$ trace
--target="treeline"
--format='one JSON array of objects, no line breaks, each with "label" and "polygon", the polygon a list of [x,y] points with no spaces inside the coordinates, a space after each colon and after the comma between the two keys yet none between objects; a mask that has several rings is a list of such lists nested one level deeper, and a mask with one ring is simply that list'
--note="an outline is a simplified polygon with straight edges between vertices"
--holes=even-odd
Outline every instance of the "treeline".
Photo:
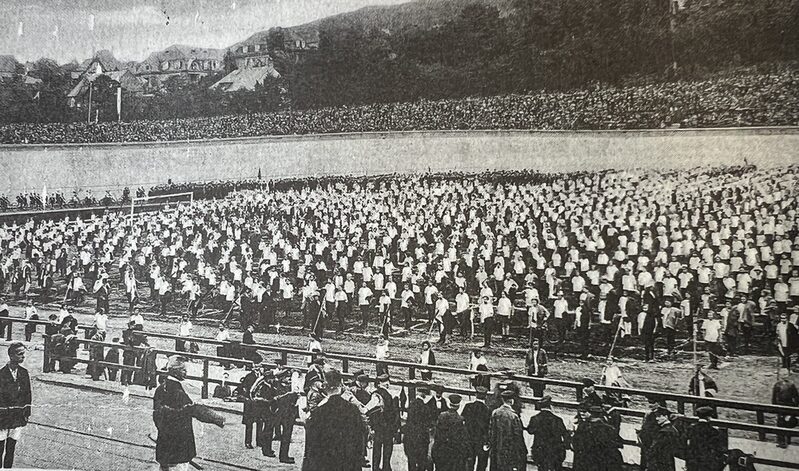
[{"label": "treeline", "polygon": [[[320,46],[316,52],[292,53],[280,51],[281,37],[270,44],[275,66],[282,76],[251,92],[226,93],[207,89],[217,76],[194,85],[174,83],[152,96],[124,96],[123,120],[172,118],[407,101],[584,88],[599,84],[620,84],[632,80],[660,81],[701,77],[716,70],[761,63],[796,60],[799,53],[799,0],[686,0],[679,10],[668,0],[478,0],[453,10],[453,14],[432,26],[410,21],[390,29],[382,26],[370,27],[335,16],[319,22]],[[31,87],[4,85],[0,91],[0,121],[57,121],[86,118],[85,114],[67,108],[64,96],[72,85],[67,75],[45,61],[30,74],[45,81],[38,94]],[[114,98],[100,104],[102,121],[116,119]]]},{"label": "treeline", "polygon": [[463,8],[457,16],[439,26],[422,30],[411,27],[402,31],[358,30],[329,21],[320,32],[320,53],[295,66],[280,70],[287,78],[295,105],[305,107],[486,95],[589,87],[596,83],[617,84],[631,77],[650,77],[656,81],[698,77],[720,68],[796,59],[799,52],[799,0],[687,0],[679,10],[668,0],[514,0],[508,13],[487,3],[475,3]]}]

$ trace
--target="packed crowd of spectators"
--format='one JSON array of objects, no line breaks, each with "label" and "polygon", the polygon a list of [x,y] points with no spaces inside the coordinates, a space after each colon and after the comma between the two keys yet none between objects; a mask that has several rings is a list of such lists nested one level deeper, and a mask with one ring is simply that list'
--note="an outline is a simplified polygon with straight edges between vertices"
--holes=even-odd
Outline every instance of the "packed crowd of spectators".
[{"label": "packed crowd of spectators", "polygon": [[417,102],[377,104],[346,107],[155,121],[135,121],[127,123],[17,123],[0,126],[0,143],[74,143],[162,141],[304,134],[426,130],[535,129],[647,129],[673,126],[694,127],[799,125],[799,71],[784,67],[768,73],[743,72],[739,75],[715,77],[706,80],[669,82],[622,87],[599,86],[583,90]]},{"label": "packed crowd of spectators", "polygon": [[150,296],[164,314],[177,309],[194,314],[212,302],[239,318],[241,326],[268,329],[276,323],[302,325],[324,336],[326,330],[376,329],[385,336],[421,321],[437,331],[443,343],[458,330],[465,339],[481,333],[488,348],[493,334],[540,339],[553,349],[571,339],[586,354],[590,341],[610,344],[616,336],[641,342],[648,360],[655,360],[655,338],[664,338],[668,354],[697,327],[714,368],[720,358],[764,344],[776,345],[786,364],[799,345],[799,247],[796,210],[799,166],[776,168],[735,167],[668,171],[619,171],[572,173],[502,172],[399,175],[271,182],[269,188],[241,190],[224,198],[179,205],[174,211],[143,213],[133,220],[124,215],[109,214],[91,220],[30,222],[0,229],[0,292],[9,289],[18,296],[33,295],[36,283],[47,298],[54,278],[65,278],[68,292],[57,296],[79,304],[87,294],[96,296],[98,308],[108,312],[109,273],[119,271],[119,288],[134,310],[143,296]]}]

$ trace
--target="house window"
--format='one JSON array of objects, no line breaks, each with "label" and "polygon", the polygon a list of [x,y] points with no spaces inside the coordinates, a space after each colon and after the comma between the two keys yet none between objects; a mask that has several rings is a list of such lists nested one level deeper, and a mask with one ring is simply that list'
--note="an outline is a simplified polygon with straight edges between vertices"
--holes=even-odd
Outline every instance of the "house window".
[{"label": "house window", "polygon": [[168,70],[169,68],[169,63],[168,61],[164,61],[161,65],[161,69],[164,70]]}]

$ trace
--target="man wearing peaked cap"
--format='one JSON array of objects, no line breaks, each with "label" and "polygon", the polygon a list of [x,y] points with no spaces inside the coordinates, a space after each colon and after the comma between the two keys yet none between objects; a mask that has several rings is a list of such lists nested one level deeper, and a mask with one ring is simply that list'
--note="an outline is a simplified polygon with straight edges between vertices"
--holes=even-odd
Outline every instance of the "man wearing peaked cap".
[{"label": "man wearing peaked cap", "polygon": [[450,408],[439,415],[435,428],[432,456],[436,471],[457,471],[465,469],[467,461],[468,447],[468,433],[464,419],[458,412],[462,398],[457,394],[450,394],[449,399]]},{"label": "man wearing peaked cap", "polygon": [[430,442],[430,437],[435,421],[434,401],[430,395],[430,388],[424,383],[416,387],[417,397],[411,400],[409,405],[406,424],[403,428],[404,439],[403,448],[407,458],[409,471],[422,471],[429,469],[428,454]]},{"label": "man wearing peaked cap", "polygon": [[460,407],[462,400],[462,396],[461,396],[457,394],[450,394],[448,398],[449,402],[450,408],[454,410],[458,410]]},{"label": "man wearing peaked cap", "polygon": [[534,436],[531,448],[531,455],[539,470],[544,471],[559,471],[566,456],[566,451],[570,446],[570,436],[562,419],[551,411],[551,396],[545,396],[535,405],[539,412],[531,418],[526,428],[526,432]]},{"label": "man wearing peaked cap", "polygon": [[512,405],[516,396],[516,392],[508,388],[500,393],[502,405],[492,412],[490,423],[489,441],[491,462],[492,469],[511,470],[525,470],[527,453],[523,435],[523,425],[517,412],[513,409]]},{"label": "man wearing peaked cap", "polygon": [[709,423],[708,419],[712,418],[715,412],[711,407],[703,406],[696,409],[696,414],[699,419],[697,423],[691,424],[687,431],[685,453],[686,467],[687,471],[721,471],[726,465],[726,455],[727,445],[724,433]]},{"label": "man wearing peaked cap", "polygon": [[378,470],[391,471],[391,459],[393,451],[394,438],[400,427],[400,414],[398,402],[391,394],[388,390],[390,378],[388,374],[380,374],[377,379],[377,387],[373,394],[379,396],[383,405],[382,410],[376,414],[371,419],[371,425],[374,432],[372,462],[373,466],[373,470]]},{"label": "man wearing peaked cap", "polygon": [[488,392],[487,388],[478,385],[475,389],[475,400],[464,405],[462,415],[465,421],[468,437],[467,465],[465,469],[480,471],[485,471],[488,461],[489,428],[490,426],[491,412],[485,402]]},{"label": "man wearing peaked cap", "polygon": [[657,425],[651,437],[649,444],[641,449],[642,455],[646,455],[646,470],[675,470],[674,460],[675,455],[682,445],[679,434],[676,429],[669,420],[670,414],[670,410],[660,407],[653,413]]}]

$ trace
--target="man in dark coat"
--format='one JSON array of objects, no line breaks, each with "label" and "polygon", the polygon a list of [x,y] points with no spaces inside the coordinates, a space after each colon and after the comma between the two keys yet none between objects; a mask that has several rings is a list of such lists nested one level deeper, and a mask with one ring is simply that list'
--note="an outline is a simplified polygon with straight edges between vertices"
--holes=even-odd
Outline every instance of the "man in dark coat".
[{"label": "man in dark coat", "polygon": [[383,404],[383,409],[372,418],[371,425],[374,432],[373,444],[372,467],[373,471],[391,471],[391,459],[393,451],[394,437],[399,430],[400,424],[400,414],[399,409],[394,397],[388,391],[390,375],[384,374],[377,377],[377,387],[374,393],[379,395]]},{"label": "man in dark coat", "polygon": [[503,404],[492,412],[489,433],[491,463],[490,467],[491,471],[521,471],[526,469],[526,461],[527,453],[523,435],[523,427],[520,417],[514,410],[512,406],[516,394],[510,390],[506,390],[501,393]]},{"label": "man in dark coat", "polygon": [[279,425],[279,438],[280,442],[279,455],[279,462],[287,464],[292,464],[295,462],[293,457],[289,456],[290,447],[293,430],[297,416],[297,402],[298,394],[291,391],[290,377],[291,371],[284,368],[285,364],[282,359],[277,359],[278,368],[273,372],[274,378],[272,381],[273,388],[275,395],[275,402],[273,410],[275,425]]},{"label": "man in dark coat", "polygon": [[326,388],[327,396],[313,412],[306,422],[306,448],[302,467],[302,471],[360,471],[363,460],[362,451],[362,438],[366,426],[357,407],[341,397],[343,387],[340,374],[336,369],[326,373]]},{"label": "man in dark coat", "polygon": [[655,360],[654,345],[658,322],[657,320],[655,308],[650,304],[644,304],[643,308],[644,314],[642,325],[640,327],[641,339],[643,343],[645,351],[645,362],[652,362]]},{"label": "man in dark coat", "polygon": [[485,471],[488,461],[489,432],[491,413],[485,403],[487,392],[486,388],[480,386],[476,388],[476,400],[465,405],[463,409],[462,416],[465,421],[468,436],[469,448],[467,454],[467,470]]},{"label": "man in dark coat", "polygon": [[167,368],[168,375],[165,381],[156,389],[153,399],[154,408],[153,419],[158,432],[156,443],[156,459],[162,470],[167,470],[180,464],[189,463],[196,455],[196,451],[191,412],[189,408],[193,403],[184,390],[181,382],[186,378],[185,358],[175,356],[170,358]]},{"label": "man in dark coat", "polygon": [[407,458],[409,471],[425,471],[429,466],[428,455],[431,435],[437,413],[434,400],[427,386],[421,386],[416,389],[418,396],[409,405],[407,420],[403,430],[404,437],[403,446]]},{"label": "man in dark coat", "polygon": [[611,426],[604,422],[604,410],[599,406],[592,406],[588,408],[582,406],[579,415],[579,422],[572,439],[572,445],[574,452],[573,471],[621,471],[623,464],[621,449],[623,445],[621,437]]},{"label": "man in dark coat", "polygon": [[558,471],[562,469],[562,464],[566,455],[566,451],[570,446],[570,436],[562,419],[553,413],[551,407],[551,397],[545,396],[538,402],[537,407],[540,412],[531,418],[526,431],[535,437],[531,448],[531,455],[539,471]]},{"label": "man in dark coat", "polygon": [[243,403],[242,423],[245,427],[244,443],[246,449],[253,449],[252,439],[253,437],[253,426],[255,429],[256,444],[259,444],[260,431],[262,424],[254,414],[253,401],[251,395],[251,388],[260,375],[260,371],[258,365],[249,372],[243,378],[238,389],[237,394]]},{"label": "man in dark coat", "polygon": [[467,429],[464,418],[458,412],[462,400],[460,395],[454,394],[449,396],[450,410],[440,414],[435,428],[432,456],[436,471],[461,471],[466,469],[469,446]]},{"label": "man in dark coat", "polygon": [[699,420],[690,426],[687,433],[686,462],[687,471],[722,471],[726,465],[727,441],[724,433],[709,423],[715,412],[713,408],[705,406],[697,408],[696,413]]},{"label": "man in dark coat", "polygon": [[[772,393],[772,404],[794,407],[799,406],[799,392],[796,386],[789,378],[790,370],[786,369],[780,369],[780,378],[774,386]],[[778,446],[785,449],[790,442],[790,437],[785,435],[778,435]],[[781,415],[777,415],[777,427],[788,427],[789,416]]]},{"label": "man in dark coat", "polygon": [[[548,362],[547,353],[544,349],[540,348],[540,339],[534,338],[531,343],[531,348],[527,353],[525,362],[528,376],[539,378],[543,378],[547,376],[548,372]],[[530,386],[535,397],[542,397],[545,389],[545,384],[535,381],[530,381]]]},{"label": "man in dark coat", "polygon": [[665,408],[659,408],[653,414],[658,426],[652,435],[651,440],[648,446],[642,449],[642,453],[646,456],[646,464],[645,471],[675,471],[675,463],[674,459],[679,450],[680,444],[680,438],[678,432],[669,419],[671,413]]},{"label": "man in dark coat", "polygon": [[[641,428],[637,433],[641,451],[649,448],[652,442],[654,435],[659,427],[657,422],[655,413],[660,409],[665,407],[665,401],[661,400],[659,396],[648,396],[648,409],[643,418]],[[642,452],[641,457],[640,466],[642,469],[646,469],[646,454]]]},{"label": "man in dark coat", "polygon": [[22,365],[25,359],[26,347],[20,342],[13,342],[8,348],[9,363],[0,370],[0,453],[2,457],[2,468],[13,468],[16,442],[20,439],[22,429],[28,422],[31,412],[32,394],[29,373]]}]

